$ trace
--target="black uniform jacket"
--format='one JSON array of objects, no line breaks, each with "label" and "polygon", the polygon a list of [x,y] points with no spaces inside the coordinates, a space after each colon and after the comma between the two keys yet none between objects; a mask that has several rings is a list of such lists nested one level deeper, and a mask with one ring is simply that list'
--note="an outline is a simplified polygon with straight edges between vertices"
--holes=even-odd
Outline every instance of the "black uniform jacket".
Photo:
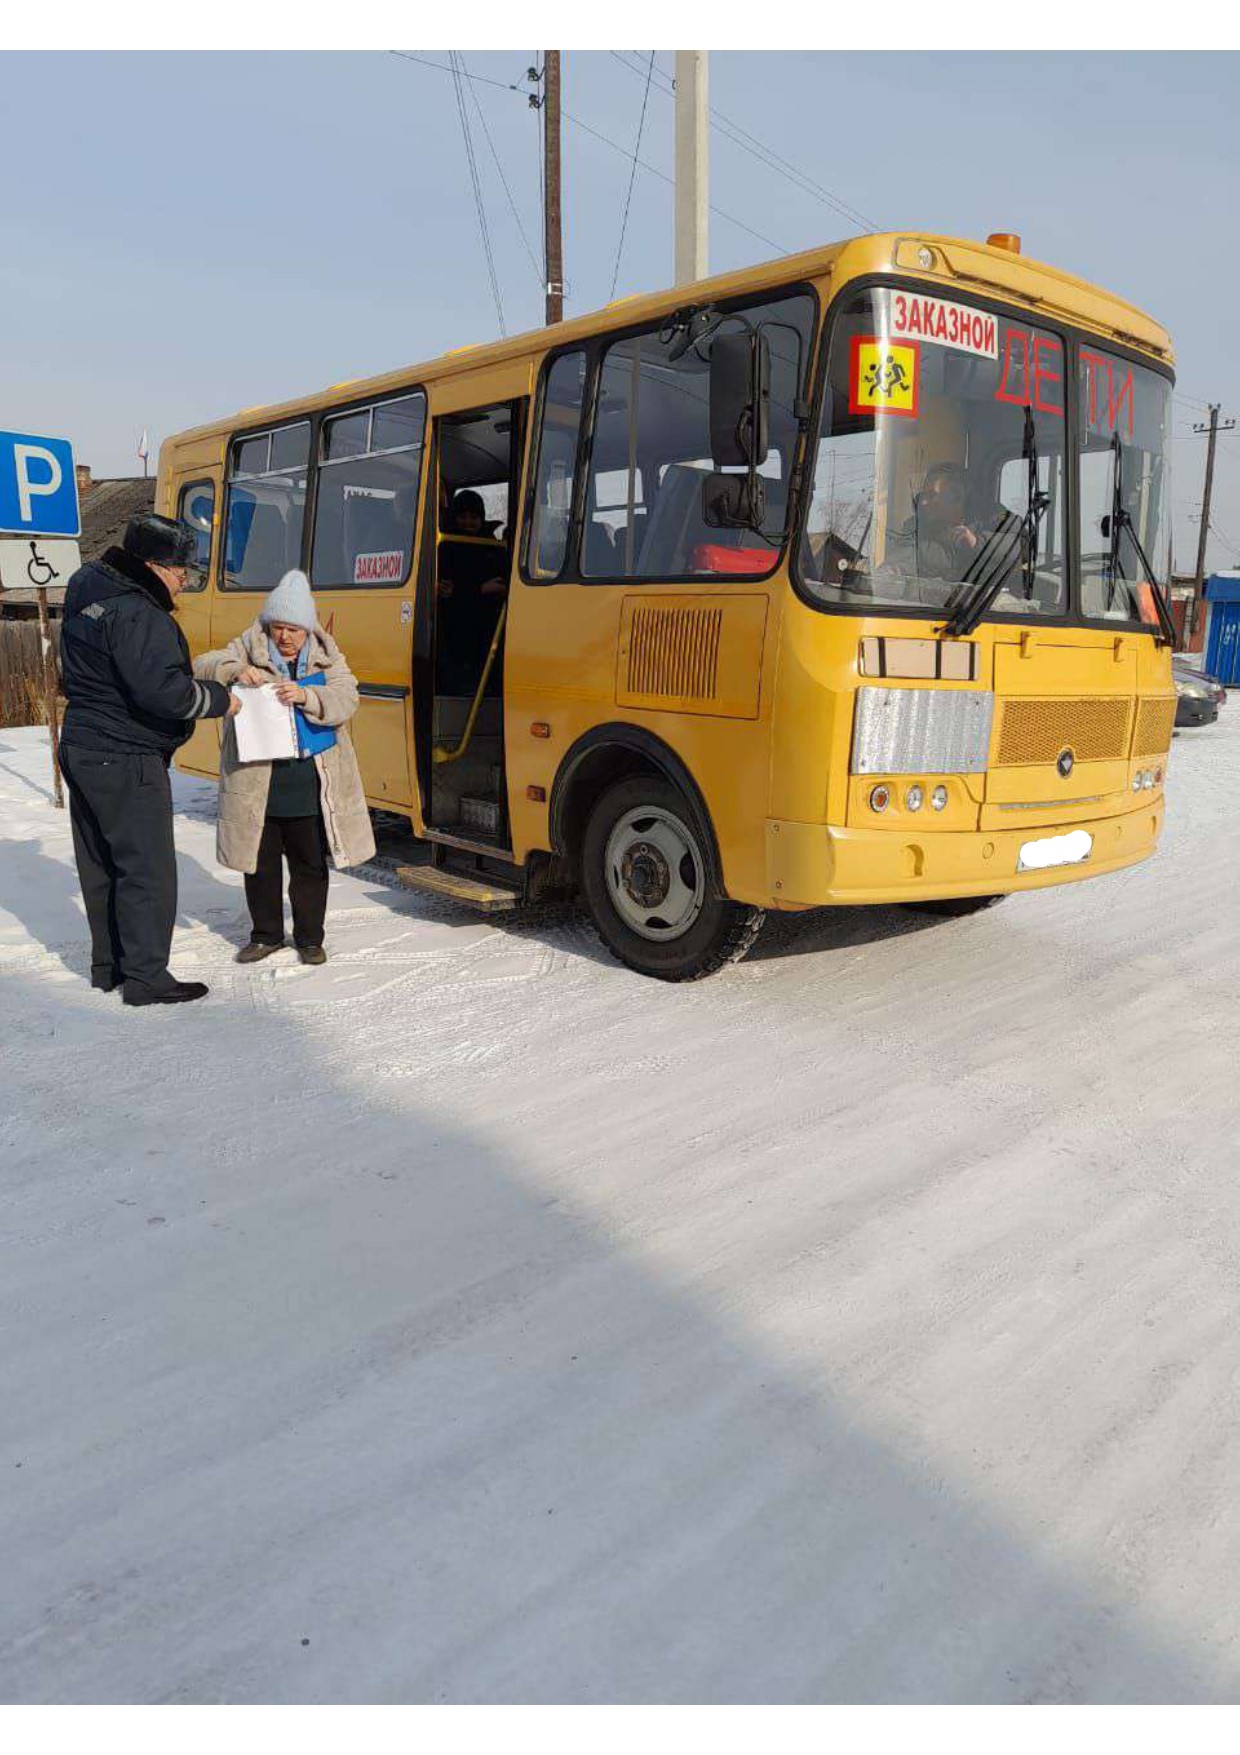
[{"label": "black uniform jacket", "polygon": [[167,758],[191,736],[195,719],[221,717],[229,706],[229,690],[222,684],[194,680],[188,644],[173,615],[173,600],[160,578],[144,564],[119,548],[111,548],[101,560],[84,565],[69,581],[61,626],[62,683],[68,705],[62,737],[71,747],[158,753]]}]

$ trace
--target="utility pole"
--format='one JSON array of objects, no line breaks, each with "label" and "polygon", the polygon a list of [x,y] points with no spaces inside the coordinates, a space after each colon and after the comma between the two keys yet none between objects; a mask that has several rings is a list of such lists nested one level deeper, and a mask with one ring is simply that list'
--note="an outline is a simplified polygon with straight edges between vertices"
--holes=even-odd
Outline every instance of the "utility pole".
[{"label": "utility pole", "polygon": [[1206,550],[1208,538],[1217,435],[1220,430],[1226,432],[1236,428],[1234,419],[1219,426],[1220,404],[1208,404],[1209,423],[1195,423],[1194,432],[1208,434],[1206,466],[1193,595],[1191,602],[1191,625],[1185,636],[1196,631],[1202,612]]},{"label": "utility pole", "polygon": [[544,245],[546,288],[546,324],[551,325],[562,321],[564,296],[561,187],[561,59],[559,51],[545,51],[543,67],[544,217],[545,232]]},{"label": "utility pole", "polygon": [[708,241],[709,192],[708,147],[709,115],[707,51],[675,51],[675,285],[705,278],[709,272]]}]

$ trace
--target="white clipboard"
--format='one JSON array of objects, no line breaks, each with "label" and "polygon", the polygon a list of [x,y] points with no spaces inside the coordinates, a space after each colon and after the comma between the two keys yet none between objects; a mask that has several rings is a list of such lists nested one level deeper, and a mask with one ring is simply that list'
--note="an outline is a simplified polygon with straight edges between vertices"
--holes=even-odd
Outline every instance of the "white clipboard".
[{"label": "white clipboard", "polygon": [[239,763],[247,763],[292,758],[299,754],[294,708],[279,701],[273,684],[265,684],[259,687],[234,686],[231,692],[242,704],[234,722]]}]

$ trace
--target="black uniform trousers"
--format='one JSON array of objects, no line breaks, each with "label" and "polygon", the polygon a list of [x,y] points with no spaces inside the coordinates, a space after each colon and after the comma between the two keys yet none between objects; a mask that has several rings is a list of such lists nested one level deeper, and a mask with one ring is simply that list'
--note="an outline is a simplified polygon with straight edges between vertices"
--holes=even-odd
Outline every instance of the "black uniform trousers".
[{"label": "black uniform trousers", "polygon": [[93,980],[114,982],[121,979],[160,989],[172,981],[168,966],[177,906],[177,872],[174,846],[172,803],[167,761],[160,753],[94,749],[61,744],[60,763],[69,791],[74,852],[91,935]]},{"label": "black uniform trousers", "polygon": [[268,817],[264,823],[255,872],[244,877],[245,891],[252,922],[251,942],[274,945],[284,944],[283,897],[283,862],[287,859],[294,942],[299,948],[313,948],[322,945],[329,884],[328,845],[320,812],[312,816]]}]

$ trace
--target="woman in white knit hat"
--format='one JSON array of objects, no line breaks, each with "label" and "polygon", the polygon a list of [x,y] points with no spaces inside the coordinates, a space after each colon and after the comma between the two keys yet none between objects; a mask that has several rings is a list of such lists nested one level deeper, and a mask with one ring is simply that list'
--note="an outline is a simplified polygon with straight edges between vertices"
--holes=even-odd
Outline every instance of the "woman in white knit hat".
[{"label": "woman in white knit hat", "polygon": [[258,962],[284,946],[283,865],[287,861],[295,946],[304,964],[322,964],[326,959],[323,940],[328,888],[328,854],[337,867],[359,864],[374,856],[375,844],[360,774],[346,724],[358,707],[358,686],[336,641],[319,625],[310,583],[303,572],[288,571],[266,599],[256,621],[223,650],[206,654],[193,665],[196,678],[255,687],[273,683],[278,699],[294,708],[299,754],[291,758],[243,763],[238,758],[234,721],[230,720],[221,747],[217,851],[222,864],[245,874],[245,890],[252,923],[250,942],[237,954],[239,963]]}]

